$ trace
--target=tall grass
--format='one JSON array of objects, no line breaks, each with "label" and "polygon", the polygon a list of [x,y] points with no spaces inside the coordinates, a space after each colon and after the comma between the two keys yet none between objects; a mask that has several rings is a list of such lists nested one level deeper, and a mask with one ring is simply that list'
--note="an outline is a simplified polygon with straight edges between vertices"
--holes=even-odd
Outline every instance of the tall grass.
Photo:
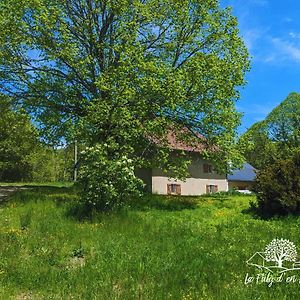
[{"label": "tall grass", "polygon": [[256,270],[246,265],[245,261],[253,254],[264,249],[265,245],[275,237],[288,238],[300,247],[300,238],[298,231],[300,220],[296,218],[276,219],[269,221],[260,220],[242,212],[253,198],[248,196],[237,196],[218,198],[173,198],[177,204],[168,204],[173,199],[156,196],[140,203],[132,202],[130,207],[116,213],[106,214],[95,214],[89,219],[81,222],[70,215],[70,208],[75,206],[77,197],[72,190],[41,188],[18,193],[2,207],[0,222],[0,299],[14,299],[30,297],[41,299],[299,299],[299,284],[274,284],[271,288],[264,284],[245,286],[244,279],[247,273],[255,274]]}]

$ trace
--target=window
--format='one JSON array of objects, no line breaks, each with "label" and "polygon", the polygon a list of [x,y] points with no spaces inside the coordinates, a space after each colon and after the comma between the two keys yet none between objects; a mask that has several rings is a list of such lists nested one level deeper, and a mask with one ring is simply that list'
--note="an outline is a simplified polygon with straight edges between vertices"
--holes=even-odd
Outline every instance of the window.
[{"label": "window", "polygon": [[206,185],[206,193],[209,194],[218,192],[218,186],[216,185]]},{"label": "window", "polygon": [[168,184],[167,187],[167,194],[170,195],[181,195],[181,185],[179,184]]},{"label": "window", "polygon": [[206,173],[212,173],[213,171],[212,165],[210,164],[205,163],[204,165],[203,163],[203,172]]},{"label": "window", "polygon": [[177,185],[175,184],[171,184],[171,193],[176,193],[177,191]]}]

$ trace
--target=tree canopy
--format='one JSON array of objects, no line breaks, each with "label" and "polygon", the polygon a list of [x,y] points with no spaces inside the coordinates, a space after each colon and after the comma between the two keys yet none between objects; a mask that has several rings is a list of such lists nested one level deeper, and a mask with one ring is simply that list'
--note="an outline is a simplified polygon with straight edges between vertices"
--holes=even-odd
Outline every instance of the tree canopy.
[{"label": "tree canopy", "polygon": [[164,0],[68,0],[64,1],[54,0],[3,0],[0,4],[0,92],[13,98],[25,107],[40,125],[47,139],[73,138],[77,135],[85,144],[108,143],[117,143],[123,150],[142,158],[149,144],[144,137],[154,134],[163,136],[168,128],[179,132],[184,126],[194,132],[199,132],[220,149],[218,156],[225,166],[227,159],[232,161],[239,156],[234,147],[236,132],[241,117],[234,107],[239,96],[238,87],[244,85],[244,74],[249,69],[248,53],[238,31],[237,21],[229,8],[222,9],[217,0]]},{"label": "tree canopy", "polygon": [[256,123],[241,137],[240,141],[241,145],[245,145],[245,153],[246,159],[258,169],[264,168],[265,165],[274,161],[274,159],[290,156],[300,147],[300,94],[294,93],[290,93],[288,97],[285,100],[272,110],[265,120]]},{"label": "tree canopy", "polygon": [[291,93],[288,97],[271,112],[266,119],[266,127],[268,132],[268,136],[272,142],[276,142],[280,150],[284,152],[288,152],[300,146],[300,94],[295,93]]}]

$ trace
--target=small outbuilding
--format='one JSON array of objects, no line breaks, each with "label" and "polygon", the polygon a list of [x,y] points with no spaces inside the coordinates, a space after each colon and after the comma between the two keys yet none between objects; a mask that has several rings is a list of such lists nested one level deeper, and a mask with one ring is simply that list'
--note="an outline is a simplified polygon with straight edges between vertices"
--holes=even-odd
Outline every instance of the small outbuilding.
[{"label": "small outbuilding", "polygon": [[241,191],[247,191],[251,190],[252,185],[253,186],[256,175],[256,170],[253,166],[248,163],[245,163],[242,168],[243,169],[235,170],[232,174],[228,175],[228,183],[229,189],[235,189]]}]

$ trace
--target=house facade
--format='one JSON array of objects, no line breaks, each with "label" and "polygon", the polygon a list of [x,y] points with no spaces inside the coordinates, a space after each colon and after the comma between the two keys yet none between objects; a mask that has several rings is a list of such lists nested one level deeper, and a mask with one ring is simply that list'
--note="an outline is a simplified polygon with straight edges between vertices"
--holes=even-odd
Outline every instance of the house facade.
[{"label": "house facade", "polygon": [[[177,151],[183,151],[189,155],[191,162],[188,169],[189,174],[185,181],[177,180],[170,175],[157,168],[136,170],[136,175],[143,180],[148,191],[154,194],[169,195],[174,195],[195,196],[223,191],[228,191],[228,187],[227,174],[218,174],[214,168],[213,163],[203,158],[203,152],[208,150],[204,137],[199,134],[194,134],[192,142],[188,144],[180,139],[178,137],[171,129],[166,136],[167,146],[171,149]],[[156,146],[160,147],[162,144],[160,140],[152,137],[151,140]],[[192,134],[186,128],[181,131],[181,134],[188,135]],[[210,151],[215,151],[215,148],[211,148]]]},{"label": "house facade", "polygon": [[137,174],[144,182],[149,192],[154,194],[169,195],[177,195],[194,196],[213,193],[221,191],[228,191],[228,183],[226,174],[219,174],[215,171],[211,162],[202,158],[200,153],[194,152],[190,152],[191,159],[191,163],[189,167],[189,175],[185,181],[177,180],[164,173],[158,168],[138,170]]}]

